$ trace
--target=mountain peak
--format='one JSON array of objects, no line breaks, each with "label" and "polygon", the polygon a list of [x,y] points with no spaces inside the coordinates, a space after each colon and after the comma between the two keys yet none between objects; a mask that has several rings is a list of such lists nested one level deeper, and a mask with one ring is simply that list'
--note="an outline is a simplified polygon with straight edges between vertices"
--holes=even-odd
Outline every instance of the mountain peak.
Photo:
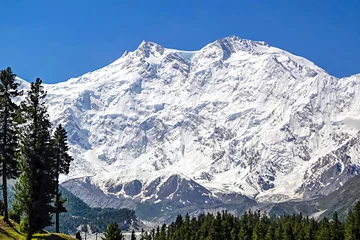
[{"label": "mountain peak", "polygon": [[138,56],[141,56],[149,59],[150,55],[162,55],[164,52],[164,48],[160,45],[154,42],[150,42],[143,40],[139,46],[136,51]]},{"label": "mountain peak", "polygon": [[[197,51],[183,51],[164,48],[157,43],[143,41],[136,50],[128,53],[111,65],[61,84],[47,85],[49,114],[54,125],[63,124],[68,134],[69,143],[74,159],[68,179],[89,176],[92,181],[85,182],[99,198],[116,194],[116,200],[137,201],[172,201],[171,206],[209,201],[201,197],[202,193],[231,193],[242,194],[263,200],[296,198],[304,196],[310,197],[331,192],[354,175],[360,174],[360,164],[357,157],[360,153],[359,112],[360,92],[356,91],[360,85],[360,80],[351,78],[339,81],[305,59],[264,43],[231,36],[216,41]],[[80,185],[73,188],[77,190],[84,188]],[[195,190],[199,194],[192,196]]]},{"label": "mountain peak", "polygon": [[223,60],[227,60],[233,54],[239,52],[246,52],[251,54],[255,54],[257,55],[268,52],[270,48],[270,46],[264,42],[258,41],[254,41],[246,39],[244,39],[234,35],[227,37],[216,40],[216,41],[209,44],[204,48],[205,50],[210,49],[216,49],[218,50],[214,50],[220,54]]},{"label": "mountain peak", "polygon": [[243,38],[239,38],[241,37],[234,35],[232,35],[230,36],[216,40],[219,42],[222,42],[243,43],[260,45],[270,47],[266,42],[262,41],[256,41],[248,39]]},{"label": "mountain peak", "polygon": [[234,53],[239,51],[243,51],[253,53],[259,53],[258,49],[260,48],[258,47],[270,47],[269,45],[264,42],[254,41],[246,39],[243,39],[237,36],[228,36],[230,37],[223,38],[216,41],[216,43],[220,45],[223,50],[230,53]]}]

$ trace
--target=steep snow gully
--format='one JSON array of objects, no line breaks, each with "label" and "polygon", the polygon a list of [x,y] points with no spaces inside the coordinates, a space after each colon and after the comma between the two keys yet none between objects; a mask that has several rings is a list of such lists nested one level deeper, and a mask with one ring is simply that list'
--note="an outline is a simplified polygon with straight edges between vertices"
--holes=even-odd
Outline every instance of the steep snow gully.
[{"label": "steep snow gully", "polygon": [[134,52],[125,52],[119,59],[107,66],[61,83],[46,86],[49,113],[54,124],[62,123],[66,128],[71,146],[71,153],[75,158],[69,176],[62,176],[62,185],[93,206],[133,207],[138,203],[148,204],[171,203],[168,207],[219,204],[223,201],[222,197],[234,193],[265,202],[273,202],[294,199],[305,199],[328,194],[359,173],[360,103],[360,75],[339,79],[330,75],[310,61],[264,43],[232,36],[214,42],[197,51],[184,51],[165,48],[153,42],[142,42]]}]

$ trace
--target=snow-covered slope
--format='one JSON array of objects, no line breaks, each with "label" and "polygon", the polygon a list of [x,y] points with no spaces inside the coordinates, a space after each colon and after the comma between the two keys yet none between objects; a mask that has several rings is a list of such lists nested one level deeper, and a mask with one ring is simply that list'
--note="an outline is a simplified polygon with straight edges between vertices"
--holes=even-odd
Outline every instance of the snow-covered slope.
[{"label": "snow-covered slope", "polygon": [[54,124],[62,123],[67,128],[72,153],[75,158],[70,174],[62,178],[65,187],[85,198],[91,193],[84,194],[84,187],[94,188],[113,201],[127,202],[138,201],[155,203],[167,200],[172,200],[184,204],[217,203],[219,194],[239,193],[261,201],[276,201],[297,198],[307,198],[330,193],[359,172],[360,104],[360,75],[337,79],[307,60],[261,42],[246,40],[233,36],[216,41],[197,51],[183,51],[164,48],[156,43],[144,42],[133,52],[125,52],[122,57],[105,67],[59,84],[47,85],[50,116]]}]

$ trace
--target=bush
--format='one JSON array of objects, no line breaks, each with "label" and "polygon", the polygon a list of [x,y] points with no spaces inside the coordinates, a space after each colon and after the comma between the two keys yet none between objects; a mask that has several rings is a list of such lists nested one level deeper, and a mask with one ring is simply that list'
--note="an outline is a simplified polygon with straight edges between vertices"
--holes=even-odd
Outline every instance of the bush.
[{"label": "bush", "polygon": [[20,231],[24,233],[25,233],[27,232],[29,228],[28,222],[29,221],[25,218],[21,220],[20,225]]},{"label": "bush", "polygon": [[9,218],[16,222],[16,223],[20,223],[21,220],[20,215],[21,214],[14,212],[16,211],[9,211]]}]

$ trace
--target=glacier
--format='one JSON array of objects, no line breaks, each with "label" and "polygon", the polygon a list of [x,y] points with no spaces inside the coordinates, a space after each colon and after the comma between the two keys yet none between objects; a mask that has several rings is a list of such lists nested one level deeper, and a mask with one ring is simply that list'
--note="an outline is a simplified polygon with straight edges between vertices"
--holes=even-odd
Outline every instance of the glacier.
[{"label": "glacier", "polygon": [[135,51],[127,51],[118,59],[107,66],[61,83],[45,85],[49,113],[54,126],[61,123],[67,131],[73,159],[69,176],[61,176],[62,185],[91,206],[134,207],[138,204],[162,204],[161,209],[183,206],[221,205],[227,195],[245,196],[259,202],[276,202],[294,199],[308,199],[332,193],[360,171],[359,155],[360,121],[360,74],[340,79],[332,76],[309,60],[259,41],[253,41],[233,36],[215,41],[196,51],[185,51],[165,48],[156,43],[143,41]]}]

